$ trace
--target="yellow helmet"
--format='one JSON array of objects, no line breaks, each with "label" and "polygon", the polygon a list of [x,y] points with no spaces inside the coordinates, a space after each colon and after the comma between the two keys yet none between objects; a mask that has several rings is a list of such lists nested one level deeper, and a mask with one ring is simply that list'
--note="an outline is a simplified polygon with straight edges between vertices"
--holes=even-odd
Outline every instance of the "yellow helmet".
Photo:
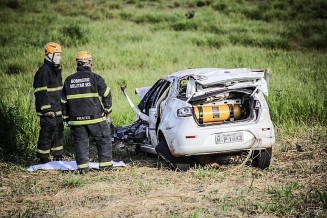
[{"label": "yellow helmet", "polygon": [[58,52],[61,53],[62,51],[62,50],[61,46],[57,43],[53,42],[50,42],[46,44],[45,47],[45,54],[47,55],[49,53],[54,53]]},{"label": "yellow helmet", "polygon": [[76,61],[77,63],[79,62],[83,62],[85,63],[89,61],[92,61],[93,59],[90,53],[86,51],[81,51],[77,53],[76,57]]}]

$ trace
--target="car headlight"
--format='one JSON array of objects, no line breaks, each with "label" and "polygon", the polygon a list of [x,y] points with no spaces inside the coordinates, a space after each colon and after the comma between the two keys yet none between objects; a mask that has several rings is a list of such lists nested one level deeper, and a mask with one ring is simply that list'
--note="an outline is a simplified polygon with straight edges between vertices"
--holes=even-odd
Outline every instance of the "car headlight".
[{"label": "car headlight", "polygon": [[184,107],[177,110],[177,116],[180,117],[185,117],[192,116],[192,111],[191,107]]}]

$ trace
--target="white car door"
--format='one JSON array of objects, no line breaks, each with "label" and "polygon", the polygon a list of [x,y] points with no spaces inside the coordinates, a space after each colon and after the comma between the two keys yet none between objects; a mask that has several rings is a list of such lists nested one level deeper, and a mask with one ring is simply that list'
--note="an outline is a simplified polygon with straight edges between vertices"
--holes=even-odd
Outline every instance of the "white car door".
[{"label": "white car door", "polygon": [[156,94],[154,102],[152,104],[150,109],[149,110],[149,136],[151,141],[151,145],[154,147],[159,143],[157,135],[157,128],[160,121],[161,109],[160,105],[161,103],[166,97],[169,92],[169,89],[171,86],[170,82],[167,81],[166,83],[162,84],[163,85],[158,88],[159,89],[157,93]]},{"label": "white car door", "polygon": [[156,125],[158,117],[158,112],[157,108],[154,107],[149,109],[149,139],[150,137],[152,147],[154,147],[158,144],[158,140],[156,132]]}]

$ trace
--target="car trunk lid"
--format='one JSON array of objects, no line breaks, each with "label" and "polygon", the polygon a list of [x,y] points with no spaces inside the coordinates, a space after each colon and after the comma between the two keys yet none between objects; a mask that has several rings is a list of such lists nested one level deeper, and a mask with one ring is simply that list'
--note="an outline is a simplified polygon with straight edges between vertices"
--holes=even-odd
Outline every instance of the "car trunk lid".
[{"label": "car trunk lid", "polygon": [[241,68],[237,69],[212,69],[212,71],[208,71],[205,73],[195,73],[191,75],[189,81],[186,93],[186,97],[193,95],[193,97],[204,95],[213,92],[221,90],[222,91],[226,90],[250,88],[255,88],[261,91],[266,95],[268,95],[268,89],[266,80],[264,78],[264,70],[254,70],[246,68]]}]

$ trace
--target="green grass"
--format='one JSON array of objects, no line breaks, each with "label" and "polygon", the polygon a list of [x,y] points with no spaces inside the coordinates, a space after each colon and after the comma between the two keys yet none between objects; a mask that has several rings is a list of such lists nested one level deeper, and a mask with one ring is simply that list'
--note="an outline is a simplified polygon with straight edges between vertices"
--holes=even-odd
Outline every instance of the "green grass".
[{"label": "green grass", "polygon": [[84,177],[77,176],[75,175],[70,175],[70,174],[65,178],[64,182],[67,187],[78,187],[84,185],[86,182]]},{"label": "green grass", "polygon": [[[1,11],[0,25],[3,30],[0,34],[1,54],[0,78],[4,81],[0,89],[2,94],[0,99],[2,107],[1,115],[5,121],[1,125],[1,142],[7,146],[3,151],[11,150],[11,144],[17,144],[19,148],[9,154],[21,153],[25,149],[34,152],[38,129],[38,122],[33,112],[33,106],[29,100],[29,93],[35,72],[43,60],[43,46],[50,41],[55,41],[64,46],[62,65],[64,78],[75,71],[75,54],[81,50],[89,50],[94,58],[93,70],[103,76],[113,92],[113,108],[112,121],[118,126],[129,124],[135,116],[119,90],[120,85],[128,86],[127,92],[136,104],[139,100],[133,93],[135,87],[150,86],[161,77],[186,68],[211,67],[235,68],[239,67],[260,68],[271,68],[270,91],[268,99],[273,121],[283,132],[292,131],[299,125],[326,125],[327,116],[326,67],[326,27],[325,14],[320,10],[326,6],[322,1],[312,4],[308,1],[301,1],[294,3],[282,3],[278,1],[267,3],[252,1],[176,1],[172,2],[154,1],[125,1],[119,3],[115,1],[87,1],[82,4],[77,0],[70,3],[63,1],[34,1],[2,0],[0,4],[5,9]],[[7,125],[15,127],[7,134]],[[280,9],[286,16],[277,15]],[[69,142],[69,133],[64,141]],[[269,14],[274,19],[266,19]],[[141,2],[144,7],[137,7]]]},{"label": "green grass", "polygon": [[[13,163],[19,166],[26,166],[36,162],[35,157],[39,126],[30,95],[34,74],[43,63],[44,53],[43,47],[47,42],[54,41],[63,46],[62,61],[63,75],[64,79],[76,70],[75,57],[78,51],[87,50],[94,56],[93,71],[104,77],[113,94],[113,111],[111,118],[116,127],[132,123],[135,115],[119,89],[122,85],[127,86],[127,92],[136,105],[140,99],[134,94],[134,89],[138,87],[149,86],[162,77],[183,69],[203,67],[239,68],[246,67],[258,69],[267,67],[271,69],[268,101],[273,122],[276,128],[277,143],[276,150],[283,157],[294,144],[288,141],[307,140],[300,144],[307,150],[313,144],[325,143],[327,118],[327,57],[326,53],[327,41],[326,2],[321,0],[281,1],[256,1],[234,0],[230,1],[206,0],[176,0],[172,1],[152,0],[129,0],[119,1],[89,0],[85,1],[47,0],[43,1],[21,0],[0,0],[0,25],[1,29],[0,36],[0,81],[0,162]],[[290,214],[299,214],[303,207],[312,205],[318,199],[324,206],[326,202],[326,193],[320,189],[311,189],[302,185],[293,188],[292,183],[282,186],[267,185],[259,190],[264,199],[251,197],[250,205],[246,203],[249,199],[241,194],[255,189],[256,180],[251,184],[253,176],[237,178],[249,183],[248,187],[220,197],[214,193],[207,199],[211,206],[219,206],[219,210],[213,211],[201,204],[191,209],[189,216],[199,217],[210,214],[218,215],[253,215],[284,216]],[[144,196],[156,191],[158,183],[165,185],[170,182],[176,182],[168,175],[165,181],[158,181],[154,178],[146,178],[137,171],[139,160],[148,161],[146,157],[142,157],[129,153],[125,161],[129,161],[135,167],[129,172],[131,181],[135,182],[133,193]],[[211,180],[220,183],[232,173],[226,169],[225,176],[212,169],[202,168],[194,168],[190,181]],[[71,189],[88,187],[88,183],[107,182],[107,176],[101,176],[95,180],[82,180],[66,174],[58,186]],[[43,204],[39,206],[32,205],[18,208],[15,214],[21,216],[33,216],[35,210],[47,212],[47,206]],[[164,206],[171,216],[179,217],[190,208],[173,204]],[[65,157],[74,160],[69,129],[65,129]],[[269,172],[284,176],[293,172],[291,168],[275,166]],[[314,166],[307,169],[296,169],[304,174],[319,173],[320,167]],[[15,196],[30,188],[14,186],[11,187]],[[1,176],[10,175],[10,171],[2,170]],[[197,196],[189,202],[198,202],[202,196]],[[158,214],[164,214],[165,209],[158,207]],[[155,165],[162,170],[162,161]],[[272,197],[276,204],[269,201],[267,197]],[[130,215],[123,212],[114,215]],[[306,191],[299,194],[301,187]],[[273,169],[283,170],[281,174]],[[236,207],[238,212],[232,213]],[[33,195],[27,192],[23,195]],[[170,205],[174,211],[169,210]]]}]

